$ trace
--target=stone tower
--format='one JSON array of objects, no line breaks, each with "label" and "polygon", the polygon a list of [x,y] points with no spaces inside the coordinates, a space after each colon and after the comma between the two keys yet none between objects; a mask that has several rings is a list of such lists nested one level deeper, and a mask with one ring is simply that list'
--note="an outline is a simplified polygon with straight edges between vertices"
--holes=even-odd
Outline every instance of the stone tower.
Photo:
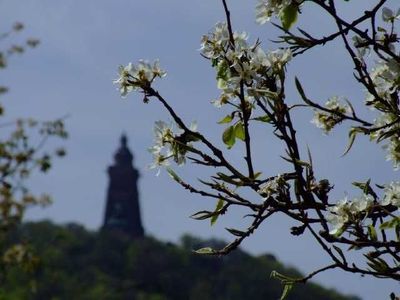
[{"label": "stone tower", "polygon": [[144,230],[141,221],[137,183],[139,177],[139,173],[132,165],[133,156],[127,146],[127,137],[122,134],[120,141],[120,146],[114,155],[115,163],[108,168],[109,180],[109,184],[107,194],[107,198],[103,229],[117,232],[121,232],[133,238],[139,238],[144,236]]}]

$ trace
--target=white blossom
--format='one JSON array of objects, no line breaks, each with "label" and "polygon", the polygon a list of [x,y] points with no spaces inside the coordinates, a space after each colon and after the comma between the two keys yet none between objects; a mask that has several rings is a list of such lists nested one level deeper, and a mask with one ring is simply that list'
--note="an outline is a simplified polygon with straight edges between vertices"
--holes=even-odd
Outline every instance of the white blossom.
[{"label": "white blossom", "polygon": [[[230,46],[230,38],[228,28],[226,23],[219,22],[214,26],[214,31],[209,34],[202,37],[200,50],[204,56],[210,59],[216,59],[224,55]],[[234,38],[236,38],[235,45],[238,44],[239,49],[246,47],[247,34],[243,32],[244,33],[234,33]]]},{"label": "white blossom", "polygon": [[345,228],[349,223],[355,223],[362,222],[366,216],[369,210],[372,205],[374,200],[372,196],[363,194],[362,195],[351,200],[346,197],[338,201],[334,206],[329,208],[329,212],[330,212],[327,216],[327,221],[332,225],[332,229],[330,230],[330,234],[335,235],[340,234]]},{"label": "white blossom", "polygon": [[[370,76],[373,82],[375,89],[377,93],[380,98],[390,100],[392,94],[400,89],[400,64],[394,59],[390,59],[387,61],[381,61],[377,63],[370,73]],[[369,105],[373,104],[374,105],[378,103],[373,95],[367,94],[366,102]]]},{"label": "white blossom", "polygon": [[119,90],[120,92],[122,97],[124,97],[130,92],[133,90],[133,86],[129,83],[129,79],[134,76],[133,75],[133,67],[132,63],[130,63],[126,66],[119,66],[118,72],[120,77],[113,81],[114,84],[118,84],[119,86]]},{"label": "white blossom", "polygon": [[281,73],[285,65],[291,60],[292,56],[292,51],[288,48],[286,49],[280,49],[273,51],[269,52],[268,51],[267,58],[272,68],[274,73],[278,74]]},{"label": "white blossom", "polygon": [[156,121],[155,124],[154,128],[155,144],[162,147],[167,143],[172,141],[174,136],[173,129],[171,124],[168,125],[168,124],[162,121]]},{"label": "white blossom", "polygon": [[147,167],[150,169],[157,169],[156,176],[159,176],[162,167],[166,167],[170,165],[169,159],[172,155],[172,153],[169,154],[171,155],[164,155],[158,152],[154,152],[156,153],[153,153],[153,162]]},{"label": "white blossom", "polygon": [[[187,151],[187,147],[190,146],[190,142],[197,140],[194,138],[187,140],[180,138],[186,132],[178,126],[174,127],[172,123],[168,124],[162,121],[156,121],[154,128],[154,145],[147,150],[153,155],[153,163],[148,167],[151,169],[158,168],[157,176],[160,172],[160,168],[170,165],[170,159],[172,159],[179,165],[185,164],[186,160],[185,155]],[[191,132],[197,132],[197,122],[192,122],[188,129]]]},{"label": "white blossom", "polygon": [[356,48],[358,53],[359,57],[363,57],[368,54],[370,53],[370,48],[366,40],[357,35],[352,38],[354,47]]},{"label": "white blossom", "polygon": [[353,199],[350,204],[350,211],[353,215],[367,211],[372,205],[374,201],[374,198],[370,195],[362,194],[362,195]]},{"label": "white blossom", "polygon": [[153,162],[149,166],[150,169],[158,168],[157,175],[159,175],[161,167],[169,166],[169,160],[173,155],[173,153],[170,145],[173,140],[174,136],[172,124],[168,124],[162,121],[156,121],[154,128],[154,145],[148,149],[151,154],[152,152],[153,158]]},{"label": "white blossom", "polygon": [[156,77],[163,78],[167,73],[161,69],[159,65],[159,61],[157,59],[152,65],[148,61],[140,60],[138,64],[134,65],[130,63],[126,66],[120,66],[118,70],[119,76],[113,83],[119,85],[118,89],[120,92],[122,97],[126,97],[128,93],[133,91],[142,89],[152,83]]},{"label": "white blossom", "polygon": [[387,161],[391,161],[395,170],[398,170],[400,167],[400,138],[398,132],[400,130],[400,126],[398,122],[394,122],[399,118],[396,114],[390,113],[381,113],[374,121],[374,127],[372,127],[376,129],[371,132],[370,137],[371,140],[379,140],[379,138],[389,132],[392,132],[392,134],[386,138],[386,144],[381,147],[387,152],[386,159]]},{"label": "white blossom", "polygon": [[292,3],[292,0],[259,0],[259,1],[256,7],[256,22],[260,24],[263,24],[270,20],[273,15],[279,15],[284,8],[285,8]]},{"label": "white blossom", "polygon": [[255,70],[259,70],[262,68],[267,68],[271,67],[271,63],[267,56],[267,55],[264,50],[260,47],[257,47],[252,53],[250,61],[252,66]]},{"label": "white blossom", "polygon": [[[318,128],[322,129],[326,134],[330,132],[336,124],[340,123],[344,118],[334,113],[329,113],[318,110],[314,110],[314,116],[310,123],[314,124]],[[350,111],[350,107],[346,104],[342,104],[338,96],[334,96],[329,98],[325,105],[326,108],[334,112],[344,114],[348,113]]]},{"label": "white blossom", "polygon": [[258,96],[269,97],[274,93],[279,93],[279,83],[274,88],[274,92],[270,92],[271,82],[280,80],[282,74],[286,65],[292,59],[292,53],[290,49],[282,49],[266,52],[261,48],[259,42],[249,45],[247,41],[249,36],[244,32],[233,32],[234,44],[231,41],[226,23],[217,23],[213,31],[207,35],[203,36],[200,50],[203,56],[211,60],[213,66],[216,70],[217,76],[217,86],[222,92],[220,97],[212,102],[215,106],[220,107],[232,100],[236,99],[242,90],[242,84],[245,84],[245,97],[249,98],[258,95]]},{"label": "white blossom", "polygon": [[279,188],[281,188],[285,182],[282,176],[279,175],[277,176],[271,180],[270,180],[261,186],[257,192],[259,194],[264,197],[265,200],[274,194],[278,193]]},{"label": "white blossom", "polygon": [[233,89],[226,87],[228,88],[224,88],[223,91],[218,99],[215,99],[210,102],[216,107],[219,108],[228,103],[229,99],[234,98],[236,95],[236,93],[235,89]]},{"label": "white blossom", "polygon": [[394,13],[394,11],[387,7],[384,7],[382,10],[382,17],[383,21],[388,22],[394,22],[394,20],[399,19],[400,19],[400,8],[398,9],[396,13]]},{"label": "white blossom", "polygon": [[392,162],[394,170],[399,170],[400,168],[400,150],[399,152],[400,146],[400,138],[397,134],[393,134],[395,135],[391,136],[387,144],[381,147],[387,151],[386,160]]},{"label": "white blossom", "polygon": [[400,182],[398,181],[396,182],[392,182],[388,185],[385,186],[384,191],[384,195],[383,199],[381,203],[383,205],[388,205],[390,204],[400,208]]}]

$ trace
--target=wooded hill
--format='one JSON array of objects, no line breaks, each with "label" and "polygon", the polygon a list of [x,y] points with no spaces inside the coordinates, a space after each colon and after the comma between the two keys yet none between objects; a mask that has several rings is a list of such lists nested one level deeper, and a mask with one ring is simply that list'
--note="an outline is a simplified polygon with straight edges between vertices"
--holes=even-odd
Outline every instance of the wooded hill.
[{"label": "wooded hill", "polygon": [[[279,299],[282,289],[280,282],[269,277],[271,271],[275,270],[287,275],[302,276],[296,269],[286,267],[271,255],[252,256],[243,251],[238,250],[225,257],[206,257],[195,254],[191,250],[207,246],[218,247],[224,244],[219,241],[213,240],[205,241],[189,236],[183,236],[179,245],[162,242],[150,237],[133,241],[121,235],[88,231],[82,226],[75,224],[60,226],[47,221],[23,224],[11,237],[11,241],[26,241],[39,258],[40,262],[34,273],[29,275],[16,268],[9,269],[0,289],[0,298],[10,300],[41,299],[39,300],[56,299],[128,299],[139,300],[190,299],[236,300]],[[359,297],[341,295],[337,292],[313,283],[294,287],[288,299],[305,300],[355,300]]]}]

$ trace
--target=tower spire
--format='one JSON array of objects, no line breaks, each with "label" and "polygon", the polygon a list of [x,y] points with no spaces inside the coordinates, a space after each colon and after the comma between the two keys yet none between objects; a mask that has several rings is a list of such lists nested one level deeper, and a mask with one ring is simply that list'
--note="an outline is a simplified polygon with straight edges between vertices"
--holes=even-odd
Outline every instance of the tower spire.
[{"label": "tower spire", "polygon": [[107,193],[106,207],[104,220],[103,229],[112,230],[122,232],[133,238],[139,238],[144,236],[144,232],[141,220],[137,183],[140,173],[132,166],[133,156],[128,147],[128,140],[126,134],[122,133],[120,140],[120,145],[114,156],[115,163],[108,168],[109,182]]}]

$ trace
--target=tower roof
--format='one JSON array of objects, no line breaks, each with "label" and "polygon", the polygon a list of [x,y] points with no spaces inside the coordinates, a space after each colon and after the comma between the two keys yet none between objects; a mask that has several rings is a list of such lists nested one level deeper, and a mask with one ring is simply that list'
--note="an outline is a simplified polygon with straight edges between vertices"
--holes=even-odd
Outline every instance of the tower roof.
[{"label": "tower roof", "polygon": [[137,184],[139,174],[132,164],[133,156],[127,145],[128,141],[126,135],[122,134],[120,141],[120,146],[114,155],[115,163],[108,168],[109,182],[107,194],[106,206],[104,220],[103,229],[124,233],[133,238],[139,238],[144,236],[144,230],[141,221],[138,189]]},{"label": "tower roof", "polygon": [[116,164],[119,165],[129,164],[132,162],[133,158],[133,156],[130,150],[128,149],[127,144],[127,138],[125,134],[122,134],[120,140],[120,145],[119,149],[116,152],[114,156]]}]

